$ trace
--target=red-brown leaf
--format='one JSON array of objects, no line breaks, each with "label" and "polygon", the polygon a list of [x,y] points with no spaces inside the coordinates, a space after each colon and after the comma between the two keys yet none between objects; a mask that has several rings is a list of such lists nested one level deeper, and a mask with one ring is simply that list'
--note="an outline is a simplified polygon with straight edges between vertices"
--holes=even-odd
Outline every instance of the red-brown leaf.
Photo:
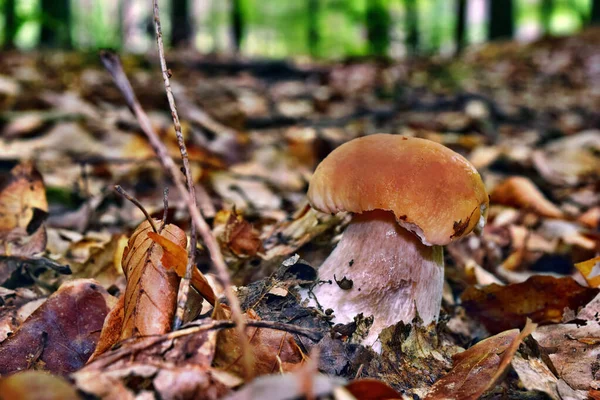
[{"label": "red-brown leaf", "polygon": [[4,375],[31,368],[44,369],[60,375],[65,375],[82,367],[95,349],[103,322],[114,300],[96,281],[80,279],[65,283],[41,306],[29,317],[17,331],[0,345],[0,374]]}]

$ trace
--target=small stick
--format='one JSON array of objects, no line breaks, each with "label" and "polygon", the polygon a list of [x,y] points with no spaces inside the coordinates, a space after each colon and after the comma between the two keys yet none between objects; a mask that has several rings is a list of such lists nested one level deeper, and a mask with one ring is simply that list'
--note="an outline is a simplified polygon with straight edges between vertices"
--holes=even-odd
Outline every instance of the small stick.
[{"label": "small stick", "polygon": [[161,231],[166,225],[168,214],[168,197],[169,191],[168,187],[165,187],[163,193],[163,206],[164,208],[163,212],[163,216],[161,224]]},{"label": "small stick", "polygon": [[[251,359],[251,349],[245,331],[245,322],[239,301],[233,290],[228,270],[219,246],[208,225],[195,205],[190,194],[181,180],[179,169],[170,156],[166,148],[154,130],[148,116],[142,108],[135,95],[128,79],[124,72],[120,61],[117,55],[103,50],[100,54],[102,62],[111,75],[115,83],[122,93],[129,107],[137,118],[141,128],[148,138],[151,145],[158,156],[164,169],[170,174],[177,188],[187,205],[193,221],[196,225],[205,243],[210,255],[212,263],[217,270],[219,278],[224,286],[227,299],[232,312],[232,317],[239,334],[242,353],[250,356],[243,359]],[[246,365],[247,371],[250,375],[250,367]]]},{"label": "small stick", "polygon": [[[170,83],[170,74],[166,64],[162,36],[162,31],[160,21],[160,14],[157,0],[153,0],[153,4],[154,22],[159,55],[162,73],[166,92],[176,134],[177,141],[180,151],[188,189],[194,208],[198,208],[193,180],[189,163],[189,158],[185,142],[181,131],[181,127],[175,102]],[[178,292],[177,309],[173,324],[173,330],[177,330],[182,324],[186,306],[189,297],[190,283],[193,268],[195,268],[196,230],[196,224],[192,219],[190,237],[190,250],[188,254],[188,261],[185,274],[180,283]]]},{"label": "small stick", "polygon": [[120,185],[117,185],[114,187],[117,192],[126,199],[128,200],[138,207],[143,213],[150,224],[152,228],[155,233],[158,233],[157,228],[154,221],[140,202],[125,191]]}]

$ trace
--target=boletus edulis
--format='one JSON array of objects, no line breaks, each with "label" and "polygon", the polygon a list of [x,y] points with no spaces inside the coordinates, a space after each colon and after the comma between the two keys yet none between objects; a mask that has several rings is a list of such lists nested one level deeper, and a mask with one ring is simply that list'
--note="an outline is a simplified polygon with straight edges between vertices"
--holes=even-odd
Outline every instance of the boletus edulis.
[{"label": "boletus edulis", "polygon": [[379,346],[376,342],[381,330],[400,321],[410,323],[418,313],[424,324],[437,320],[440,311],[444,278],[443,246],[466,235],[474,230],[481,230],[485,224],[489,201],[482,179],[474,167],[463,157],[445,146],[429,140],[388,134],[374,134],[349,141],[332,151],[318,166],[310,182],[308,197],[313,208],[326,213],[353,212],[352,220],[337,246],[318,270],[321,282],[312,290],[323,309],[333,308],[336,323],[349,323],[358,313],[375,318],[363,344]]}]

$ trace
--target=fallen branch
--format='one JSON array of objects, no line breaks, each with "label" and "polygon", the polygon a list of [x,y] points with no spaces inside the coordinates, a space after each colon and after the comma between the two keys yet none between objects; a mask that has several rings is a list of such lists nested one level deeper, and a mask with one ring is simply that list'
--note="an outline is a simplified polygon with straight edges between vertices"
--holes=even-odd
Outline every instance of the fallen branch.
[{"label": "fallen branch", "polygon": [[225,288],[225,293],[232,311],[232,317],[240,334],[244,354],[251,354],[244,327],[245,323],[239,301],[233,291],[229,274],[218,244],[208,225],[200,213],[185,185],[182,181],[180,171],[151,125],[150,119],[141,106],[134,93],[131,85],[123,70],[120,60],[116,54],[103,50],[100,54],[102,62],[111,75],[115,83],[123,95],[130,110],[134,113],[142,129],[148,138],[151,145],[158,156],[163,167],[171,176],[178,190],[185,201],[193,221],[204,241],[208,250],[213,264],[217,270],[220,279]]}]

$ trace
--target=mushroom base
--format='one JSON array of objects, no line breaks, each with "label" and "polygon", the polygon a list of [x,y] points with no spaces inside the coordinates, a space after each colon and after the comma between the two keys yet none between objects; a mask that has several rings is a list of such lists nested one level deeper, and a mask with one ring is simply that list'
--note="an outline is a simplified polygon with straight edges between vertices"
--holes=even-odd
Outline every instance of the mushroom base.
[{"label": "mushroom base", "polygon": [[[441,246],[427,246],[422,244],[417,236],[398,225],[393,214],[386,211],[373,211],[356,215],[343,234],[341,241],[319,269],[319,280],[331,282],[321,283],[312,290],[324,310],[329,308],[334,309],[335,323],[350,323],[359,312],[366,316],[373,315],[374,322],[363,344],[372,345],[376,349],[381,348],[376,342],[380,333],[383,329],[400,321],[411,322],[416,314],[416,310],[425,324],[437,320],[440,310],[444,278],[443,250]],[[344,278],[352,281],[352,287],[348,288],[349,282],[342,282]]]}]

